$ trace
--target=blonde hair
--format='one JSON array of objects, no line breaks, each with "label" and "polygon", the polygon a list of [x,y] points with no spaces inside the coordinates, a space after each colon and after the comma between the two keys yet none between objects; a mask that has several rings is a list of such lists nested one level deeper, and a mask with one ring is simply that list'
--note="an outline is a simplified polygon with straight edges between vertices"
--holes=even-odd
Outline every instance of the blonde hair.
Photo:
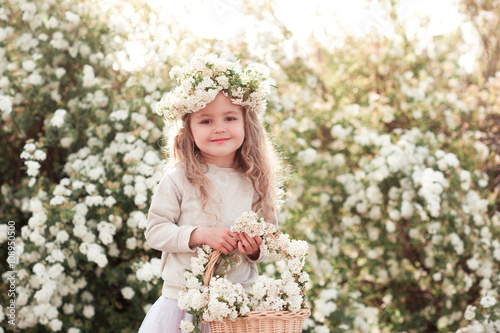
[{"label": "blonde hair", "polygon": [[[258,197],[252,208],[256,212],[263,211],[265,219],[269,219],[275,211],[278,200],[278,194],[280,170],[280,160],[269,137],[255,112],[249,111],[248,107],[242,107],[245,137],[242,145],[237,151],[235,157],[236,168],[250,181]],[[208,214],[215,215],[218,222],[220,210],[218,202],[210,195],[209,186],[213,186],[202,170],[206,169],[206,164],[203,160],[199,149],[196,145],[190,125],[190,118],[192,114],[185,114],[181,119],[181,124],[168,141],[169,145],[167,152],[169,156],[171,165],[177,165],[183,163],[187,180],[197,189],[197,194],[201,200],[203,211]],[[219,210],[217,214],[206,210],[209,200],[213,201]]]}]

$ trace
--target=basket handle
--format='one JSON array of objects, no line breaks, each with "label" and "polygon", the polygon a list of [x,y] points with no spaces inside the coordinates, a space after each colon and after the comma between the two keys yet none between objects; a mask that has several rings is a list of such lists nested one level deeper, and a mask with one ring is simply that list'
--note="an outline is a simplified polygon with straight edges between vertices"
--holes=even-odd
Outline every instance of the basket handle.
[{"label": "basket handle", "polygon": [[[209,262],[206,267],[203,276],[203,283],[206,288],[209,284],[214,272],[214,268],[218,260],[222,253],[221,251],[217,250],[214,251],[208,255]],[[277,239],[276,236],[270,233],[268,234],[263,237],[268,238],[275,240],[277,243]],[[280,245],[280,250],[286,255],[287,253]]]},{"label": "basket handle", "polygon": [[208,255],[209,262],[206,267],[203,276],[203,282],[205,287],[207,287],[213,275],[215,265],[221,254],[221,251],[217,250],[215,251],[214,251]]}]

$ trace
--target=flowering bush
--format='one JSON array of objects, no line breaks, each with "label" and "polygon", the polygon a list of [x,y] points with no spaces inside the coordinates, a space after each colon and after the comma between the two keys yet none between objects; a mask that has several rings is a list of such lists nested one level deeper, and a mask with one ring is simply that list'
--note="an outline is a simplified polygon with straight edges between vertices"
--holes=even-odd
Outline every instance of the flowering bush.
[{"label": "flowering bush", "polygon": [[[27,332],[54,331],[82,332],[113,331],[134,331],[144,316],[143,307],[155,299],[156,281],[161,273],[159,259],[146,264],[150,257],[143,235],[150,196],[161,174],[160,153],[154,144],[163,131],[153,121],[146,91],[115,66],[117,51],[123,48],[125,33],[122,17],[110,14],[111,8],[100,8],[91,2],[25,1],[11,1],[0,6],[0,27],[1,111],[0,141],[7,150],[0,156],[2,187],[2,221],[0,242],[5,243],[6,221],[15,221],[17,241],[16,295],[16,327]],[[9,304],[5,300],[6,294],[1,295],[1,304]],[[8,270],[2,262],[3,278]]]},{"label": "flowering bush", "polygon": [[[334,89],[346,102],[339,100],[330,113],[323,112],[331,102],[327,100],[312,106],[301,105],[303,114],[300,122],[289,116],[282,124],[281,140],[291,153],[290,163],[297,165],[298,172],[289,190],[286,219],[295,223],[293,231],[304,233],[313,249],[308,261],[314,286],[310,293],[314,303],[313,316],[305,325],[311,331],[345,330],[364,331],[450,331],[465,326],[464,309],[483,295],[498,297],[498,230],[500,214],[490,210],[493,197],[487,191],[488,177],[482,166],[490,163],[493,156],[486,145],[479,140],[483,134],[470,126],[482,115],[472,107],[468,96],[457,97],[454,93],[444,93],[442,88],[457,83],[452,70],[435,80],[429,73],[441,73],[442,69],[431,67],[432,61],[420,68],[416,79],[410,65],[400,62],[399,57],[415,57],[404,53],[395,58],[391,56],[402,47],[396,41],[380,49],[383,59],[376,59],[365,53],[366,47],[351,39],[352,46],[343,48],[332,62],[332,72],[341,71],[350,59],[345,50],[352,52],[352,65],[366,58],[364,70],[383,77],[388,81],[365,83],[358,71],[347,72],[338,80],[344,83]],[[360,97],[344,98],[343,89],[361,92]],[[400,68],[392,72],[385,69],[383,64]],[[346,103],[358,99],[358,104]]]},{"label": "flowering bush", "polygon": [[[234,321],[239,317],[244,317],[249,311],[297,311],[306,307],[306,286],[309,276],[303,269],[307,252],[307,242],[289,239],[288,235],[275,230],[274,225],[267,223],[254,212],[245,212],[237,219],[230,230],[237,233],[245,232],[251,237],[259,236],[263,238],[260,248],[263,254],[267,255],[276,260],[287,260],[288,268],[282,274],[282,279],[274,279],[262,276],[252,285],[252,291],[245,291],[241,284],[231,282],[227,278],[230,269],[241,262],[241,257],[235,254],[224,255],[208,246],[204,245],[197,249],[198,256],[191,259],[192,270],[186,271],[185,276],[187,282],[186,286],[180,293],[178,302],[179,308],[187,310],[193,315],[193,323],[184,321],[180,324],[183,332],[199,331],[198,325],[203,321],[208,322],[227,319]],[[214,269],[219,260],[223,261]],[[219,274],[212,278],[213,273]]]}]

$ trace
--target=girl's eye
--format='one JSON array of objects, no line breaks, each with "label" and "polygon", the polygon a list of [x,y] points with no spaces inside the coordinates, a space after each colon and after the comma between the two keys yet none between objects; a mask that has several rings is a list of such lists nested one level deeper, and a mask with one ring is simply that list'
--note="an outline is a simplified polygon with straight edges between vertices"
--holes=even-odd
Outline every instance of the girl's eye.
[{"label": "girl's eye", "polygon": [[238,120],[234,117],[230,117],[226,118],[227,121],[231,121]]},{"label": "girl's eye", "polygon": [[204,124],[209,124],[212,122],[209,120],[203,120],[199,123]]}]

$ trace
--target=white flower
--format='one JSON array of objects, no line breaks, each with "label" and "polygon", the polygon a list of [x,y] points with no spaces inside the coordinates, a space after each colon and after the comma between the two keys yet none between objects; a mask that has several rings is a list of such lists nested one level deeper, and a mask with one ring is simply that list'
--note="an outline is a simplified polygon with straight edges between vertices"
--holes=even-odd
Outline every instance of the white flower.
[{"label": "white flower", "polygon": [[22,65],[23,69],[28,72],[32,72],[36,67],[36,63],[34,61],[30,60],[27,60],[22,63]]},{"label": "white flower", "polygon": [[[186,309],[191,308],[197,310],[202,308],[207,305],[208,301],[208,297],[207,293],[202,291],[198,289],[186,289],[188,291],[179,293],[178,305],[180,309]],[[214,280],[217,278],[213,278],[211,282]]]},{"label": "white flower", "polygon": [[126,223],[128,227],[133,229],[138,228],[144,223],[148,220],[147,219],[144,213],[140,211],[134,211],[130,213]]},{"label": "white flower", "polygon": [[0,244],[1,244],[7,241],[8,237],[7,231],[8,233],[8,228],[7,224],[1,224],[0,227]]},{"label": "white flower", "polygon": [[468,260],[466,261],[468,268],[475,271],[476,270],[479,268],[479,261],[477,259],[477,255],[475,255],[475,256]]},{"label": "white flower", "polygon": [[137,247],[137,239],[133,237],[126,239],[126,245],[127,249],[131,250],[135,250]]},{"label": "white flower", "polygon": [[344,140],[349,136],[353,129],[352,128],[352,127],[343,128],[341,125],[336,125],[332,127],[330,133],[333,138],[340,140]]},{"label": "white flower", "polygon": [[122,294],[125,299],[132,299],[135,294],[134,290],[130,287],[127,286],[127,287],[122,288],[121,291]]},{"label": "white flower", "polygon": [[38,174],[39,170],[41,166],[39,162],[33,161],[25,161],[25,165],[27,166],[27,174],[32,177],[36,177]]},{"label": "white flower", "polygon": [[430,168],[426,168],[423,170],[416,169],[412,175],[413,180],[416,185],[421,185],[421,189],[417,193],[424,198],[426,202],[432,217],[438,217],[440,212],[441,204],[441,195],[445,188],[449,186],[448,182],[444,177],[443,173],[434,170]]},{"label": "white flower", "polygon": [[464,243],[459,236],[455,233],[452,233],[449,235],[450,243],[453,245],[456,252],[456,253],[460,255],[463,254],[464,250]]},{"label": "white flower", "polygon": [[62,67],[59,67],[55,69],[54,74],[56,75],[57,79],[61,79],[66,73],[66,69]]},{"label": "white flower", "polygon": [[186,278],[187,282],[186,283],[186,287],[189,289],[201,289],[202,285],[199,281],[197,277],[195,276],[191,276],[188,278]]},{"label": "white flower", "polygon": [[489,147],[480,141],[476,141],[474,144],[474,146],[476,149],[478,153],[478,156],[481,161],[486,161],[489,155],[490,151],[489,152]]},{"label": "white flower", "polygon": [[69,137],[63,137],[60,141],[62,147],[64,148],[68,148],[73,142],[73,138]]},{"label": "white flower", "polygon": [[159,157],[157,152],[155,151],[149,151],[144,154],[143,161],[148,164],[152,166],[156,166],[160,164],[160,157]]},{"label": "white flower", "polygon": [[85,305],[83,309],[83,314],[86,318],[91,319],[94,317],[95,313],[94,307],[91,305]]},{"label": "white flower", "polygon": [[154,277],[159,278],[161,274],[161,260],[157,258],[153,258],[150,262],[143,263],[141,267],[136,271],[136,276],[139,281],[144,281],[148,282],[152,280]]},{"label": "white flower", "polygon": [[43,151],[38,149],[34,152],[34,156],[33,157],[35,160],[42,161],[46,159],[46,153]]},{"label": "white flower", "polygon": [[493,306],[497,303],[497,301],[494,297],[490,296],[486,295],[488,296],[483,296],[480,301],[480,304],[485,308],[489,308]]},{"label": "white flower", "polygon": [[43,304],[49,303],[57,287],[55,281],[51,280],[50,280],[43,284],[42,288],[35,293],[34,297],[37,301],[38,303]]},{"label": "white flower", "polygon": [[104,253],[102,246],[99,245],[95,243],[83,242],[79,247],[80,251],[87,256],[88,260],[92,262],[96,262],[99,267],[105,267],[109,261]]},{"label": "white flower", "polygon": [[469,321],[470,321],[474,319],[476,315],[476,311],[477,307],[476,306],[468,305],[466,309],[464,314],[464,318]]},{"label": "white flower", "polygon": [[453,168],[454,169],[458,167],[460,163],[458,159],[455,154],[451,153],[446,153],[446,155],[443,151],[440,150],[436,151],[436,157],[440,157],[437,162],[438,168],[443,171],[449,168]]},{"label": "white flower", "polygon": [[135,196],[134,201],[135,205],[139,206],[140,207],[144,205],[145,205],[146,201],[148,200],[147,196],[141,193],[140,193]]},{"label": "white flower", "polygon": [[297,127],[297,122],[294,117],[290,117],[283,121],[281,127],[283,130],[283,131],[287,132]]},{"label": "white flower", "polygon": [[128,110],[119,110],[112,112],[110,115],[110,119],[114,121],[119,121],[124,120],[128,118]]},{"label": "white flower", "polygon": [[91,87],[99,83],[99,80],[95,78],[94,69],[92,66],[88,65],[84,65],[83,74],[83,87]]},{"label": "white flower", "polygon": [[387,232],[392,233],[394,233],[396,231],[396,227],[395,223],[389,220],[389,221],[386,222],[386,228]]},{"label": "white flower", "polygon": [[80,22],[80,18],[77,14],[70,11],[66,11],[65,16],[66,20],[69,22],[74,23],[78,23]]},{"label": "white flower", "polygon": [[59,249],[54,249],[51,253],[51,254],[46,257],[47,262],[51,263],[60,262],[62,263],[63,262],[67,259],[64,253]]},{"label": "white flower", "polygon": [[104,201],[104,205],[111,208],[112,207],[117,203],[115,202],[117,202],[115,198],[111,196],[108,196]]},{"label": "white flower", "polygon": [[48,326],[55,332],[57,332],[61,330],[63,324],[61,320],[57,319],[52,319],[54,320],[51,320]]},{"label": "white flower", "polygon": [[12,111],[12,104],[11,100],[8,96],[2,95],[0,95],[0,112],[1,112],[6,115],[10,115],[10,114]]},{"label": "white flower", "polygon": [[51,118],[50,123],[53,126],[59,128],[64,124],[64,120],[65,116],[67,113],[67,111],[63,109],[59,109],[57,110],[56,110],[53,117]]},{"label": "white flower", "polygon": [[266,77],[270,75],[270,69],[266,65],[259,63],[250,63],[252,64],[248,64],[245,70],[246,71],[251,71],[259,74],[262,76]]},{"label": "white flower", "polygon": [[261,236],[261,237],[267,234],[272,233],[276,230],[273,224],[267,223],[263,220],[254,212],[250,211],[251,212],[245,212],[236,220],[234,225],[230,227],[232,232],[240,233],[244,232],[248,234],[250,237]]},{"label": "white flower", "polygon": [[330,330],[327,326],[323,325],[319,325],[315,327],[314,328],[314,332],[317,333],[328,333],[332,332]]},{"label": "white flower", "polygon": [[194,326],[191,322],[182,320],[184,321],[181,321],[180,327],[179,327],[182,332],[184,333],[188,333],[193,331],[194,330]]},{"label": "white flower", "polygon": [[43,83],[43,79],[41,75],[39,74],[37,70],[35,70],[26,78],[25,82],[28,84],[35,86],[40,85]]},{"label": "white flower", "polygon": [[24,149],[23,147],[24,151],[25,151],[29,153],[33,153],[37,148],[35,144],[30,142],[30,143],[25,144]]},{"label": "white flower", "polygon": [[309,165],[314,163],[317,158],[318,154],[316,150],[315,149],[310,147],[305,150],[299,152],[297,155],[298,160],[302,162],[305,165]]},{"label": "white flower", "polygon": [[48,270],[48,276],[52,279],[57,279],[64,271],[64,267],[59,263],[54,264],[56,265],[51,266]]}]

